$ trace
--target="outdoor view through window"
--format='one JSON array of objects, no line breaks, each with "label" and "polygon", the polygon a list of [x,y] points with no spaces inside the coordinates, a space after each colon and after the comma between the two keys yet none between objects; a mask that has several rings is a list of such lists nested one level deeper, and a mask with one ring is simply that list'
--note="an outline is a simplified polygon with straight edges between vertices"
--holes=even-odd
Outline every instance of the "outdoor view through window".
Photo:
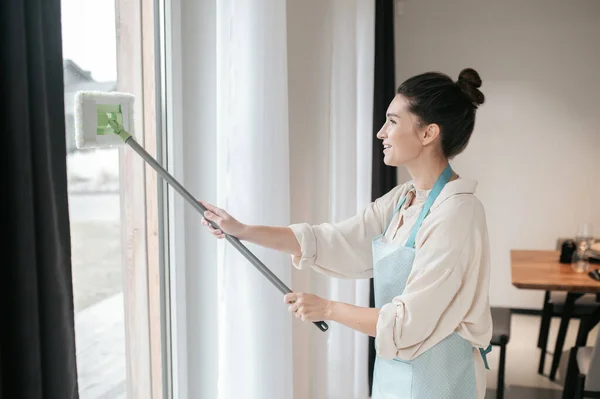
[{"label": "outdoor view through window", "polygon": [[62,0],[62,23],[67,161],[71,235],[77,357],[80,398],[85,399],[126,398],[126,374],[122,252],[119,186],[119,160],[118,149],[77,150],[75,146],[73,104],[75,93],[80,90],[109,91],[116,90],[117,80],[116,53],[115,0]]}]

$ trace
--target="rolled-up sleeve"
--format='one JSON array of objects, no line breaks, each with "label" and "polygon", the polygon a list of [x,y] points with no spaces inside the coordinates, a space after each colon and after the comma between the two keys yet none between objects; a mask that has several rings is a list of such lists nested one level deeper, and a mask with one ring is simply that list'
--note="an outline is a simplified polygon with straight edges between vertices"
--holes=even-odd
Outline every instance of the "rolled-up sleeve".
[{"label": "rolled-up sleeve", "polygon": [[388,359],[397,358],[410,361],[455,331],[469,310],[476,294],[477,284],[463,284],[468,273],[476,273],[467,278],[476,279],[477,267],[482,264],[482,247],[485,234],[485,224],[480,224],[479,208],[465,205],[448,213],[448,217],[426,219],[417,236],[417,249],[411,273],[403,293],[381,307],[376,329],[376,349],[379,356]]},{"label": "rolled-up sleeve", "polygon": [[403,192],[405,186],[398,186],[380,198],[371,203],[360,213],[352,217],[337,223],[324,223],[316,225],[305,223],[293,224],[289,226],[293,232],[301,248],[301,257],[291,255],[294,266],[300,269],[311,268],[326,275],[343,278],[372,278],[372,239],[381,234],[392,216],[395,206]]}]

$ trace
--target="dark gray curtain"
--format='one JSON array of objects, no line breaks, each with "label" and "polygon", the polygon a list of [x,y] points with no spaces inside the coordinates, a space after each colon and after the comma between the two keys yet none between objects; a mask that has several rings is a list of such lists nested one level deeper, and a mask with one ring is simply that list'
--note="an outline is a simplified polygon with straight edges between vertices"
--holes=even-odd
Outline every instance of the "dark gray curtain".
[{"label": "dark gray curtain", "polygon": [[[387,166],[383,162],[383,150],[381,142],[375,135],[385,122],[387,108],[395,94],[394,22],[394,7],[393,0],[376,0],[375,19],[375,39],[374,82],[373,129],[372,188],[372,200],[379,198],[396,186],[397,182],[396,168]],[[375,357],[374,339],[370,337],[369,348],[369,384],[372,386]],[[373,280],[371,280],[371,289],[370,306],[375,307],[373,292]]]},{"label": "dark gray curtain", "polygon": [[60,0],[1,0],[0,5],[1,58],[0,85],[2,96],[2,118],[0,163],[2,168],[2,221],[0,225],[3,246],[0,281],[0,397],[26,399],[32,398],[65,399],[78,397],[77,375],[75,353],[73,300],[70,255],[70,239],[67,188],[61,33]]}]

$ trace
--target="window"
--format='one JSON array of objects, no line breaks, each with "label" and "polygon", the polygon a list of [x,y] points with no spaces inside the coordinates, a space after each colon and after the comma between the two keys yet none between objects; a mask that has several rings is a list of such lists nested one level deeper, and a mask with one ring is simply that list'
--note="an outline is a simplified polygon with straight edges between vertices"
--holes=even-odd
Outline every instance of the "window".
[{"label": "window", "polygon": [[61,0],[68,182],[71,231],[76,344],[80,395],[81,399],[110,398],[163,398],[163,373],[168,364],[162,351],[168,322],[161,303],[165,293],[160,271],[160,242],[164,238],[159,226],[159,209],[161,204],[156,176],[147,171],[142,160],[128,147],[79,150],[75,147],[73,118],[74,94],[81,90],[127,92],[136,95],[136,139],[151,154],[156,153],[159,131],[157,136],[155,88],[155,38],[154,1],[110,0]]}]

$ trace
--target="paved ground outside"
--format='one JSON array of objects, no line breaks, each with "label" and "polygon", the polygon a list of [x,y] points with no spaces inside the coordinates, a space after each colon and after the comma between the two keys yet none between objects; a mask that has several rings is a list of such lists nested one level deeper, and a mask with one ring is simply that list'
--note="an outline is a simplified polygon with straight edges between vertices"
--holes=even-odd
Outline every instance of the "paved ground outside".
[{"label": "paved ground outside", "polygon": [[119,194],[89,194],[83,195],[77,194],[69,196],[70,210],[70,216],[74,297],[75,311],[78,312],[100,301],[123,291],[121,248],[121,227],[119,213]]},{"label": "paved ground outside", "polygon": [[81,399],[126,399],[126,376],[125,339],[121,242],[120,203],[118,193],[97,191],[84,193],[70,193],[69,198],[75,316],[75,324],[79,390]]}]

